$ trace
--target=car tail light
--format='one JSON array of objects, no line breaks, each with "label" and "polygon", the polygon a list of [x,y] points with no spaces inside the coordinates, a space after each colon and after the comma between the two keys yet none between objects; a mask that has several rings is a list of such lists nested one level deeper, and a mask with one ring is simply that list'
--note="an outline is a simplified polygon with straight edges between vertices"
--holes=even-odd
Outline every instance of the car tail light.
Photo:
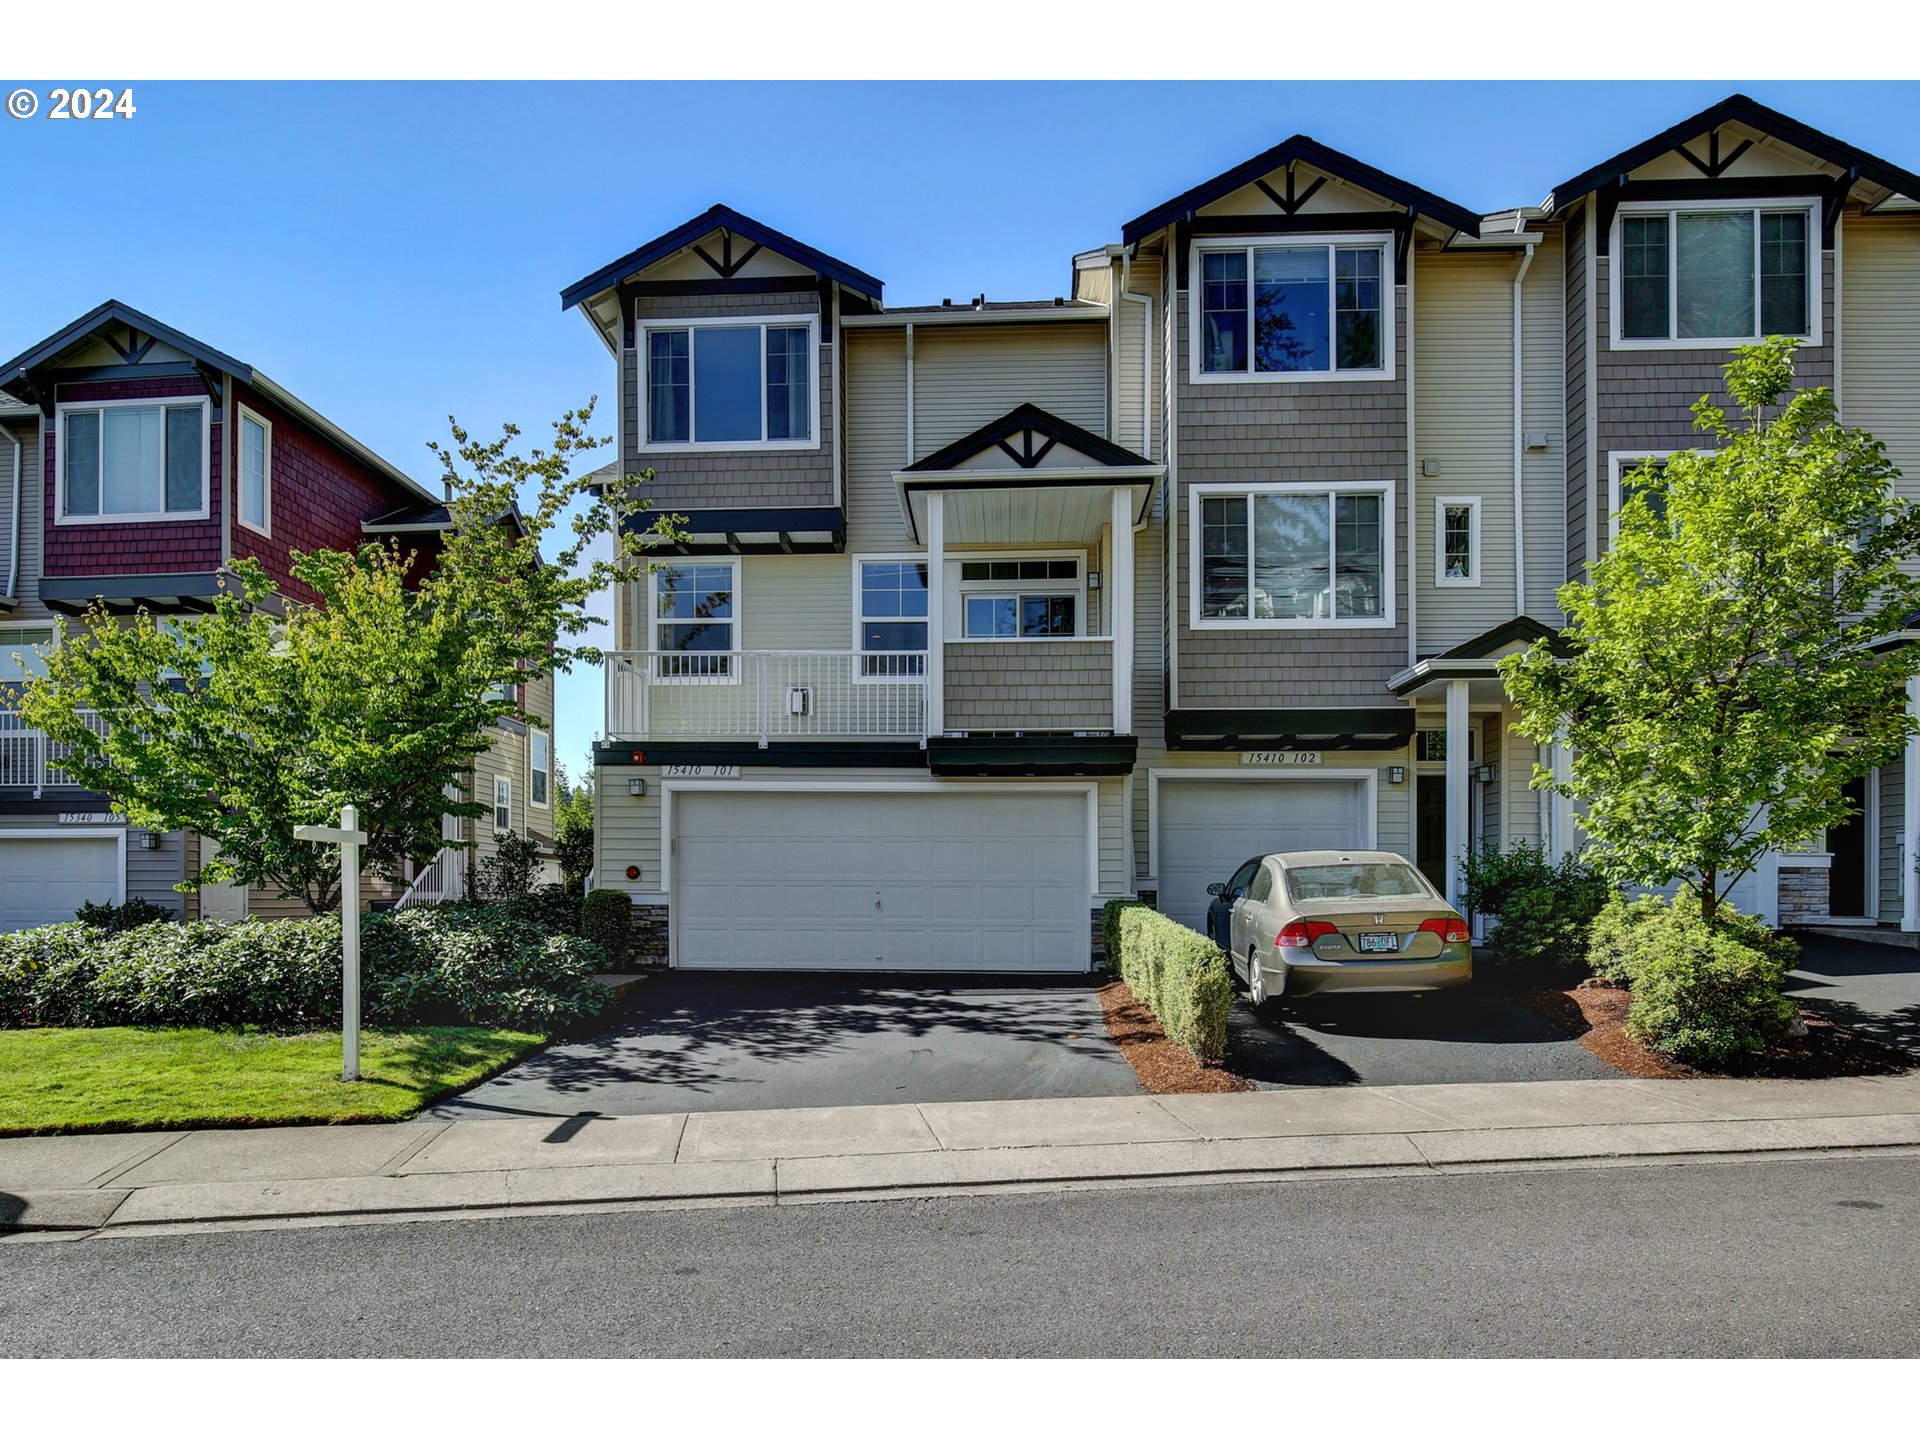
[{"label": "car tail light", "polygon": [[1297,921],[1288,924],[1278,933],[1274,942],[1276,947],[1297,948],[1309,947],[1320,938],[1339,933],[1336,925],[1322,921]]},{"label": "car tail light", "polygon": [[1468,928],[1464,920],[1458,917],[1435,917],[1423,921],[1419,927],[1420,931],[1438,934],[1443,944],[1462,943],[1468,941],[1470,937]]}]

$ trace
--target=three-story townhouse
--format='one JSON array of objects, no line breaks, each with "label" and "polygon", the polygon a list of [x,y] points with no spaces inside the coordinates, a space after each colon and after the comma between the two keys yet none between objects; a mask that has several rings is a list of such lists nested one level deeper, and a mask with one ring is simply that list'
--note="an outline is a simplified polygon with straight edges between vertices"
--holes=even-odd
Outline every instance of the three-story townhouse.
[{"label": "three-story townhouse", "polygon": [[[111,300],[0,366],[0,539],[6,585],[0,596],[0,687],[16,688],[43,666],[37,650],[61,643],[89,605],[166,617],[207,611],[236,559],[256,558],[292,604],[316,599],[290,572],[293,551],[354,548],[370,538],[395,536],[430,561],[450,520],[441,500],[257,369],[128,306]],[[172,887],[195,875],[206,857],[198,834],[134,829],[98,794],[81,790],[60,770],[58,747],[0,706],[0,929],[71,919],[80,904],[143,898],[192,919],[303,914],[302,902],[258,886],[211,885],[185,895]],[[509,828],[551,844],[551,733],[508,720],[474,773],[474,792],[496,803],[495,815],[475,823],[448,816],[447,834],[492,851],[496,829]],[[370,903],[451,897],[462,891],[468,852],[454,848],[397,892],[367,887]],[[551,723],[551,685],[524,686],[522,709]]]},{"label": "three-story townhouse", "polygon": [[[1188,924],[1203,924],[1206,888],[1253,854],[1290,848],[1378,846],[1405,852],[1457,897],[1462,857],[1476,844],[1576,846],[1578,816],[1530,784],[1535,765],[1565,763],[1517,736],[1497,660],[1557,631],[1556,588],[1601,552],[1623,480],[1641,461],[1699,442],[1687,406],[1717,389],[1732,345],[1772,332],[1801,335],[1801,383],[1835,385],[1846,421],[1873,429],[1920,484],[1920,178],[1737,95],[1555,188],[1543,203],[1486,215],[1299,135],[1149,210],[1073,261],[1071,290],[1057,299],[887,308],[873,276],[720,206],[568,288],[619,366],[621,461],[607,473],[652,470],[656,504],[687,515],[692,537],[622,586],[599,761],[599,883],[625,888],[672,962],[692,966],[1028,970],[1085,968],[1087,913],[1108,896],[1139,894]],[[1742,907],[1785,922],[1848,919],[1920,932],[1909,868],[1920,836],[1920,748],[1861,787],[1861,816],[1809,853],[1772,857],[1734,895]]]}]

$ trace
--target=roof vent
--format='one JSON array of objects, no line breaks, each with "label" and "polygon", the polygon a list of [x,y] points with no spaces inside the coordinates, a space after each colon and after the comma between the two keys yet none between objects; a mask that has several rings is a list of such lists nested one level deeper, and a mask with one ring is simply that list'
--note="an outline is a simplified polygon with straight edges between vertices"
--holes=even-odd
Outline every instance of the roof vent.
[{"label": "roof vent", "polygon": [[1055,307],[1063,307],[1065,302],[1063,297],[1057,296],[1052,300]]},{"label": "roof vent", "polygon": [[974,309],[983,309],[986,302],[986,298],[983,291],[982,293],[973,298],[972,304]]},{"label": "roof vent", "polygon": [[952,298],[944,297],[941,302],[942,307],[951,308],[953,304]]}]

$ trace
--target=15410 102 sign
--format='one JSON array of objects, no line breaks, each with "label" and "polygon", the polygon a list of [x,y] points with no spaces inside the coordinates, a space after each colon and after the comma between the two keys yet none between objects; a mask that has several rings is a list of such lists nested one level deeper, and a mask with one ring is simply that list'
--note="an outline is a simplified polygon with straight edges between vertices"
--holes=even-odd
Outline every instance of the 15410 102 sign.
[{"label": "15410 102 sign", "polygon": [[1243,765],[1273,766],[1296,765],[1319,765],[1322,759],[1320,752],[1299,750],[1241,751],[1240,760]]}]

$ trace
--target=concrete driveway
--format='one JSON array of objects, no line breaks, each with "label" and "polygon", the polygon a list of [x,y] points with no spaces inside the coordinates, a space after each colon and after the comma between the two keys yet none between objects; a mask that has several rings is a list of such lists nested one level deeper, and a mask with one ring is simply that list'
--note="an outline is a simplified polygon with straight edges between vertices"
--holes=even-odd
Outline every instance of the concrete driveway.
[{"label": "concrete driveway", "polygon": [[1133,1072],[1108,1037],[1091,977],[1041,979],[666,972],[648,976],[606,1031],[551,1049],[428,1112],[427,1118],[460,1119],[538,1115],[630,1115],[707,1111],[1140,1094]]},{"label": "concrete driveway", "polygon": [[1789,979],[1788,991],[1796,1000],[1825,1014],[1829,1019],[1920,1056],[1920,950],[1826,936],[1800,935],[1801,962]]},{"label": "concrete driveway", "polygon": [[1618,1078],[1618,1072],[1581,1047],[1574,1038],[1494,988],[1478,983],[1459,990],[1433,993],[1309,997],[1274,1001],[1271,1016],[1257,1020],[1238,996],[1229,1019],[1229,1066],[1264,1090],[1302,1086],[1391,1085]]}]

